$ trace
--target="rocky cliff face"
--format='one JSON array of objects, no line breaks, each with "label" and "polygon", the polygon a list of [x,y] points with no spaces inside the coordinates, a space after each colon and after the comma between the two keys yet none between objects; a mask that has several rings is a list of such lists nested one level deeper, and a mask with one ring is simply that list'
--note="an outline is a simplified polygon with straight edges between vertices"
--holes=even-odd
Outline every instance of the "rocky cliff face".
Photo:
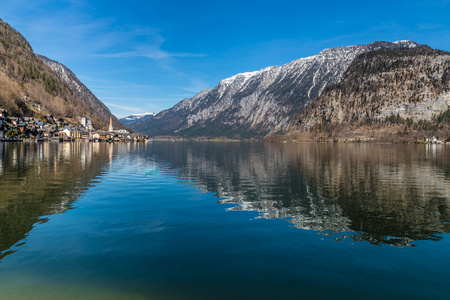
[{"label": "rocky cliff face", "polygon": [[41,55],[37,56],[47,65],[69,86],[72,91],[90,107],[97,113],[98,117],[109,124],[110,117],[112,117],[113,125],[114,128],[125,128],[123,125],[95,95],[80,81],[72,71],[62,64],[58,62]]},{"label": "rocky cliff face", "polygon": [[448,110],[450,106],[450,53],[432,49],[426,46],[420,46],[413,49],[402,49],[371,52],[358,56],[349,67],[341,82],[330,87],[306,109],[302,113],[298,121],[297,132],[302,133],[325,133],[326,137],[343,138],[352,136],[351,132],[358,131],[363,139],[379,139],[374,132],[393,133],[401,136],[415,133],[413,137],[418,138],[422,135],[435,135],[440,129],[444,130],[450,121]]},{"label": "rocky cliff face", "polygon": [[202,91],[192,98],[183,100],[172,108],[158,114],[152,119],[134,124],[133,128],[151,135],[208,136],[222,136],[244,138],[260,137],[278,132],[284,132],[294,124],[298,116],[311,101],[321,94],[327,86],[338,83],[349,66],[358,55],[367,52],[382,49],[392,49],[416,47],[418,44],[408,41],[402,41],[393,43],[383,42],[375,42],[368,45],[341,47],[324,50],[317,55],[299,59],[282,66],[273,66],[254,72],[242,73],[221,81],[214,89]]}]

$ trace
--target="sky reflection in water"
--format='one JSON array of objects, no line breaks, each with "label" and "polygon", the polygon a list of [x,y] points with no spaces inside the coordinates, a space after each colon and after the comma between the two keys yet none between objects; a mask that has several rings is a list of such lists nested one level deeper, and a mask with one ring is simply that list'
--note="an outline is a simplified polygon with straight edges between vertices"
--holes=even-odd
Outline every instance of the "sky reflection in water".
[{"label": "sky reflection in water", "polygon": [[[261,143],[155,143],[149,144],[1,144],[0,183],[0,250],[3,256],[0,261],[0,290],[11,299],[29,299],[31,294],[37,299],[148,299],[230,299],[295,297],[314,298],[380,298],[388,294],[394,298],[443,298],[450,293],[445,273],[450,265],[448,250],[450,211],[449,183],[450,169],[448,147],[432,145],[345,145],[305,144],[285,145]],[[399,247],[377,247],[373,245],[391,245]]]}]

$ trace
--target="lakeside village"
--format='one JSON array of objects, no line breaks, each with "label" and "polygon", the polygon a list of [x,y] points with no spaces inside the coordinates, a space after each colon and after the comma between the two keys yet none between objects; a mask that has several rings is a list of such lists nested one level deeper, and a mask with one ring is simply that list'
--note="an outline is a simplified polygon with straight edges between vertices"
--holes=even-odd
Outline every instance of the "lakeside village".
[{"label": "lakeside village", "polygon": [[136,133],[131,133],[124,129],[114,130],[111,117],[108,131],[95,130],[92,125],[91,121],[85,118],[80,119],[80,125],[74,125],[66,122],[62,119],[55,120],[52,115],[45,116],[46,122],[33,117],[10,117],[6,110],[0,108],[0,141],[55,141],[59,142],[70,141],[109,142],[148,142],[148,137],[144,135],[140,135]]}]

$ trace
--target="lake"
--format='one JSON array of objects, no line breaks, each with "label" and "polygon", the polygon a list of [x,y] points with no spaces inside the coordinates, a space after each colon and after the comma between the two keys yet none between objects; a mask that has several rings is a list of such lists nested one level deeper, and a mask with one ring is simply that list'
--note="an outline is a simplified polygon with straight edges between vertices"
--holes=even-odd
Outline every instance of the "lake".
[{"label": "lake", "polygon": [[146,144],[101,143],[0,143],[0,299],[381,299],[448,299],[450,294],[450,147],[445,145],[291,144],[232,142],[155,142]]}]

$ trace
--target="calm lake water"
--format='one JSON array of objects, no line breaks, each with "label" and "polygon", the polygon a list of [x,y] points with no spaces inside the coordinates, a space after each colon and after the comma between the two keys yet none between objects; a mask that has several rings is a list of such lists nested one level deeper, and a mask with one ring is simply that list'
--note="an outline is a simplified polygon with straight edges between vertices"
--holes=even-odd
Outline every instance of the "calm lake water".
[{"label": "calm lake water", "polygon": [[449,299],[450,293],[450,147],[441,145],[305,144],[184,142],[155,142],[148,144],[64,143],[0,143],[0,299],[381,299]]}]

